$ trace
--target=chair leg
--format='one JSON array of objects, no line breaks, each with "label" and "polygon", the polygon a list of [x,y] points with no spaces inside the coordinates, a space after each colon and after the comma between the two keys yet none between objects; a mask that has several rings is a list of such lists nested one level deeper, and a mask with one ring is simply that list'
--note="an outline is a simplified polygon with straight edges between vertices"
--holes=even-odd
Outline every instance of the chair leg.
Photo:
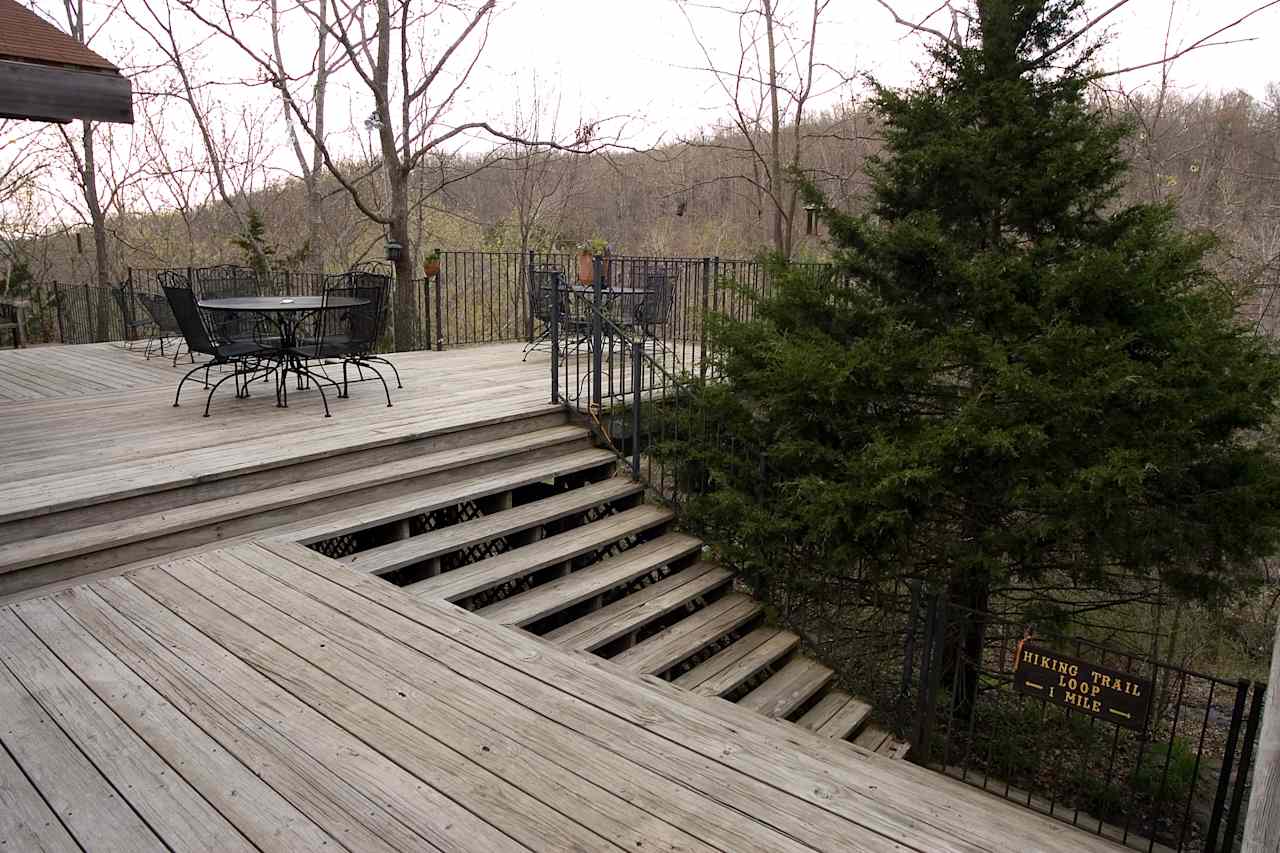
[{"label": "chair leg", "polygon": [[231,374],[222,378],[215,383],[210,390],[207,399],[203,417],[209,417],[210,407],[212,398],[217,389],[229,379],[234,379],[237,383],[237,389],[239,386],[239,378],[241,374],[237,365]]},{"label": "chair leg", "polygon": [[181,390],[184,383],[194,374],[198,372],[202,369],[206,371],[206,376],[205,387],[208,387],[207,380],[207,372],[210,364],[200,364],[188,371],[180,381],[178,385],[174,400],[173,407],[178,407]]},{"label": "chair leg", "polygon": [[[387,401],[387,407],[392,407],[392,403],[389,392],[389,388],[382,374],[375,368],[366,362],[354,361],[358,367],[368,367],[379,379],[383,385]],[[344,372],[345,374],[346,363],[344,360]]]},{"label": "chair leg", "polygon": [[379,362],[388,366],[392,369],[395,377],[398,390],[403,388],[398,370],[394,364],[385,358],[373,356],[368,358],[367,361]]}]

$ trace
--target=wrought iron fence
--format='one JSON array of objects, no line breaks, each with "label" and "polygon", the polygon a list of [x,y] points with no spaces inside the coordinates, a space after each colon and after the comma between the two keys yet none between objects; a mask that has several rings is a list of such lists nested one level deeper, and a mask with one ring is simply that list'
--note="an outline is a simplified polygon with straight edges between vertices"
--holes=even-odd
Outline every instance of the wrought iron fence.
[{"label": "wrought iron fence", "polygon": [[[960,606],[938,593],[914,596],[904,635],[903,669],[912,684],[899,721],[912,739],[914,760],[973,786],[1138,850],[1227,851],[1238,849],[1249,773],[1256,744],[1266,684],[1217,677],[1077,636],[1031,636],[1025,622]],[[1020,690],[1014,680],[1027,680],[1024,670],[1015,677],[1020,655],[1036,657],[1042,648],[1052,651],[1058,674],[1047,684],[1034,683]],[[1107,704],[1116,694],[1145,708],[1145,720],[1132,719]],[[1077,678],[1081,660],[1095,671],[1089,679]]]},{"label": "wrought iron fence", "polygon": [[[567,283],[580,281],[578,255],[530,252],[442,251],[438,274],[412,282],[415,340],[400,343],[399,349],[438,349],[498,342],[535,342],[544,349],[550,318],[536,311],[531,283],[538,273],[556,269]],[[661,352],[668,368],[679,372],[685,364],[697,364],[705,337],[705,317],[716,312],[742,319],[750,316],[754,298],[768,291],[772,282],[767,265],[755,260],[615,256],[602,259],[601,278],[605,292],[622,288],[646,270],[668,270],[673,289],[670,316],[646,333],[665,342]],[[33,343],[84,343],[126,339],[129,329],[109,288],[46,282],[31,285],[21,296],[31,301],[27,311],[28,340]],[[184,274],[195,283],[205,277],[222,283],[251,277],[254,292],[265,295],[320,295],[328,278],[325,273],[276,270],[261,275],[234,264],[211,267],[130,268],[122,285],[140,294],[160,293],[157,274],[171,270]],[[591,286],[594,270],[586,276],[586,286]]]},{"label": "wrought iron fence", "polygon": [[[912,742],[912,760],[1011,801],[1136,849],[1236,850],[1265,685],[1221,678],[1150,658],[1134,648],[1120,649],[1080,636],[1039,636],[1033,641],[1108,669],[1137,676],[1152,687],[1148,717],[1135,727],[1013,688],[1014,670],[1027,627],[1017,608],[1004,615],[966,610],[916,581],[883,582],[846,577],[782,577],[758,569],[763,560],[743,554],[739,543],[718,541],[696,527],[739,572],[739,581],[769,601],[779,621],[801,635],[814,653],[838,671],[847,688],[874,705],[878,719]],[[587,415],[635,476],[690,522],[685,510],[710,489],[753,488],[768,480],[769,450],[742,425],[721,423],[707,402],[730,390],[714,381],[714,358],[698,324],[686,333],[656,334],[635,319],[625,277],[614,279],[597,262],[592,284],[576,287],[562,269],[542,277],[549,315],[552,399]],[[744,288],[707,288],[708,309],[743,295]],[[704,292],[697,287],[674,298],[701,302]],[[743,317],[755,310],[747,288]]]}]

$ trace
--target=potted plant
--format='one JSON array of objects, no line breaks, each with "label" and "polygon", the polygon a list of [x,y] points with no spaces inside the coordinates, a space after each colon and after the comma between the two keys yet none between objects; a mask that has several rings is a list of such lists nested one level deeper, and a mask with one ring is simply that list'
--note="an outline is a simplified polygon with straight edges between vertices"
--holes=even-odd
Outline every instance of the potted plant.
[{"label": "potted plant", "polygon": [[600,238],[594,238],[580,244],[578,258],[578,281],[583,284],[592,284],[594,280],[594,257],[598,255],[605,257],[602,273],[607,280],[609,264],[608,257],[610,251],[608,242]]},{"label": "potted plant", "polygon": [[434,278],[439,274],[440,268],[440,251],[438,248],[430,251],[424,258],[423,263],[423,267],[426,277],[430,278]]}]

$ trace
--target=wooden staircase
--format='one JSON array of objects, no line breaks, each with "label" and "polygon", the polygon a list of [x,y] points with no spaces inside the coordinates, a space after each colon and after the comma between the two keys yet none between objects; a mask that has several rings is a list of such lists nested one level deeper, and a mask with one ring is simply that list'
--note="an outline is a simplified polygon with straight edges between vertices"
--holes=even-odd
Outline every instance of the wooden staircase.
[{"label": "wooden staircase", "polygon": [[[184,553],[194,553],[225,542],[262,537],[267,531],[335,512],[358,518],[366,507],[436,489],[466,481],[471,490],[477,478],[512,471],[549,459],[552,469],[574,453],[587,453],[599,460],[604,452],[593,448],[588,430],[568,424],[564,411],[549,407],[521,416],[481,421],[404,440],[390,440],[374,432],[362,439],[308,449],[299,447],[268,465],[251,455],[244,460],[215,458],[209,476],[154,476],[144,485],[125,481],[110,485],[91,501],[52,493],[45,501],[29,503],[20,510],[0,506],[0,603],[128,569]],[[532,477],[546,477],[550,469],[538,468]]]},{"label": "wooden staircase", "polygon": [[643,487],[617,474],[617,459],[609,451],[572,444],[525,465],[504,466],[502,471],[457,481],[445,487],[412,492],[272,531],[272,536],[300,542],[359,571],[381,577],[420,597],[451,602],[505,625],[519,627],[563,648],[594,655],[637,675],[656,676],[703,695],[720,697],[772,718],[789,721],[835,740],[848,741],[895,759],[904,756],[908,746],[871,721],[872,708],[865,702],[833,686],[834,671],[802,653],[797,635],[765,624],[763,605],[734,587],[732,572],[705,560],[702,541],[674,530],[670,511],[645,501]]}]

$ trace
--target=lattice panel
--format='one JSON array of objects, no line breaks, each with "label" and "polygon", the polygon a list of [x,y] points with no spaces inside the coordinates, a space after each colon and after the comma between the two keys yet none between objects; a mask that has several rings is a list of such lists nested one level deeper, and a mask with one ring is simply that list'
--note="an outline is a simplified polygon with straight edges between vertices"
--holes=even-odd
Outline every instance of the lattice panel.
[{"label": "lattice panel", "polygon": [[458,603],[461,606],[468,610],[474,611],[499,602],[530,589],[535,585],[532,577],[526,576],[476,594]]},{"label": "lattice panel", "polygon": [[501,538],[475,544],[441,557],[441,571],[449,571],[509,551],[511,547],[505,538]]},{"label": "lattice panel", "polygon": [[341,559],[357,552],[358,548],[355,536],[351,534],[344,534],[336,537],[309,545],[310,549],[333,559]]},{"label": "lattice panel", "polygon": [[414,536],[451,526],[465,521],[469,521],[480,517],[484,514],[480,507],[473,501],[468,501],[458,505],[443,507],[413,516],[410,520],[410,535]]}]

